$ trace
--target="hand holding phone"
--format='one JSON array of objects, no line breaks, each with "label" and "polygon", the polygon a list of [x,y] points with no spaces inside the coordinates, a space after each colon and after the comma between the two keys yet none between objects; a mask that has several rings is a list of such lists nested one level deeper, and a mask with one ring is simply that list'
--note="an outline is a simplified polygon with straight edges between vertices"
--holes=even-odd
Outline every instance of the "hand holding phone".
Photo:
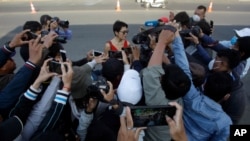
[{"label": "hand holding phone", "polygon": [[[49,70],[50,72],[54,72],[61,75],[62,73],[61,67],[61,63],[54,60],[52,60],[48,62]],[[65,64],[65,66],[67,72],[67,67]]]},{"label": "hand holding phone", "polygon": [[147,128],[145,127],[137,128],[133,128],[133,122],[131,114],[130,109],[129,107],[125,107],[124,109],[125,111],[125,115],[120,116],[120,128],[118,132],[118,134],[117,141],[131,141],[138,140],[140,133],[143,130]]},{"label": "hand holding phone", "polygon": [[63,62],[66,62],[67,59],[66,54],[66,50],[60,49],[60,51],[61,57]]},{"label": "hand holding phone", "polygon": [[210,28],[213,28],[214,24],[213,20],[210,20]]},{"label": "hand holding phone", "polygon": [[95,57],[97,57],[103,54],[103,52],[99,51],[93,50],[93,54],[91,54]]},{"label": "hand holding phone", "polygon": [[168,125],[166,121],[166,114],[169,117],[173,118],[173,115],[174,117],[176,111],[176,107],[168,105],[166,106],[135,106],[131,107],[131,114],[133,119],[134,125],[134,127],[142,127],[157,126],[161,126]]},{"label": "hand holding phone", "polygon": [[169,102],[169,105],[177,107],[176,108],[176,112],[173,118],[167,117],[166,116],[166,120],[168,124],[170,130],[169,132],[172,139],[178,141],[176,140],[181,141],[186,141],[188,140],[186,134],[184,125],[183,116],[183,109],[181,105],[176,102]]},{"label": "hand holding phone", "polygon": [[27,31],[22,38],[22,40],[27,41],[28,41],[32,39],[36,39],[38,36],[34,33],[30,31]]}]

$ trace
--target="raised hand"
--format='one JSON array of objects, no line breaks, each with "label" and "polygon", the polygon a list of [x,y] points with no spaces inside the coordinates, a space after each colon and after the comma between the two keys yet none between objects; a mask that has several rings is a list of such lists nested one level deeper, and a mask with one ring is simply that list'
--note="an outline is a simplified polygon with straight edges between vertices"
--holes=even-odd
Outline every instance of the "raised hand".
[{"label": "raised hand", "polygon": [[68,60],[66,61],[68,62],[65,62],[61,63],[62,74],[63,88],[64,89],[67,91],[70,91],[71,84],[73,76],[72,62]]},{"label": "raised hand", "polygon": [[46,81],[53,76],[57,75],[57,73],[50,72],[48,66],[48,62],[52,60],[52,58],[45,60],[42,67],[41,68],[39,75],[35,81],[33,85],[34,88],[38,89],[41,84],[41,83]]},{"label": "raised hand", "polygon": [[28,41],[22,40],[23,36],[24,37],[26,33],[30,31],[30,29],[26,29],[28,30],[23,30],[23,31],[15,35],[9,44],[10,49],[11,48],[14,48],[19,47],[24,44],[28,44],[30,42]]},{"label": "raised hand", "polygon": [[52,46],[53,42],[58,35],[58,34],[53,31],[52,31],[50,32],[49,33],[49,34],[44,36],[41,40],[42,40],[44,47],[48,48]]},{"label": "raised hand", "polygon": [[108,55],[106,54],[105,54],[95,57],[94,58],[97,64],[103,63],[104,62],[108,59]]},{"label": "raised hand", "polygon": [[33,63],[37,65],[38,65],[41,59],[42,55],[42,51],[45,46],[44,45],[40,43],[41,36],[38,36],[35,40],[33,39],[29,41],[29,58],[28,60]]},{"label": "raised hand", "polygon": [[90,50],[89,52],[88,50],[86,57],[88,61],[92,61],[90,60],[94,59],[93,52],[93,50]]},{"label": "raised hand", "polygon": [[115,91],[114,91],[112,83],[109,81],[107,81],[107,82],[109,86],[109,92],[106,94],[102,89],[100,90],[102,95],[103,95],[104,100],[108,102],[109,102],[114,99]]},{"label": "raised hand", "polygon": [[174,116],[173,115],[173,119],[167,116],[166,119],[167,122],[170,129],[170,136],[171,136],[173,140],[178,141],[187,141],[187,137],[185,131],[184,125],[182,117],[183,110],[181,106],[176,102],[170,102],[169,105],[177,107],[176,108],[176,112]]},{"label": "raised hand", "polygon": [[174,39],[175,35],[175,33],[169,30],[162,30],[159,36],[158,43],[161,43],[167,45],[171,43]]},{"label": "raised hand", "polygon": [[130,108],[128,107],[125,108],[126,112],[126,116],[125,117],[123,116],[120,117],[120,128],[118,132],[118,134],[117,141],[138,141],[140,132],[142,131],[140,130],[146,129],[146,127],[136,128],[138,129],[134,128],[133,127],[133,120],[131,115]]},{"label": "raised hand", "polygon": [[140,50],[138,46],[133,46],[131,47],[132,49],[133,61],[138,60],[139,60],[140,56]]}]

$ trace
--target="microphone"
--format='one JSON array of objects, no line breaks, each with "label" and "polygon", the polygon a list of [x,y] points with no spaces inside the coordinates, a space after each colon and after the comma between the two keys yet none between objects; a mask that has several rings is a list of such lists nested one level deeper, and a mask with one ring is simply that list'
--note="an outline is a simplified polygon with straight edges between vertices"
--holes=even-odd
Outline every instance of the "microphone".
[{"label": "microphone", "polygon": [[146,21],[144,25],[148,27],[155,27],[159,26],[159,21],[157,20],[154,20],[150,21]]}]

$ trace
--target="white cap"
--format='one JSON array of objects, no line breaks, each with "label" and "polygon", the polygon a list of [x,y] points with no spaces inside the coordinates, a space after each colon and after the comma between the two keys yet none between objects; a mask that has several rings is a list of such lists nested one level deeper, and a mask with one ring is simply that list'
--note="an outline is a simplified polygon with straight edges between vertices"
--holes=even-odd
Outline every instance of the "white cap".
[{"label": "white cap", "polygon": [[138,103],[140,100],[142,96],[142,88],[141,79],[138,72],[134,70],[130,69],[123,73],[122,79],[118,87],[117,91],[118,97],[120,101],[129,103],[134,105]]},{"label": "white cap", "polygon": [[240,37],[250,36],[250,28],[244,28],[240,30],[235,30],[236,35],[238,35]]}]

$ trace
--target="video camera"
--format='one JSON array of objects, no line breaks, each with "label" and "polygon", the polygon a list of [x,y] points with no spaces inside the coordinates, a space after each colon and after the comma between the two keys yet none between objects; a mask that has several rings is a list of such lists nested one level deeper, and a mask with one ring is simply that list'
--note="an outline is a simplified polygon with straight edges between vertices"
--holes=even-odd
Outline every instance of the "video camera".
[{"label": "video camera", "polygon": [[105,93],[108,93],[110,88],[105,78],[101,77],[99,77],[96,81],[92,82],[92,84],[87,87],[87,94],[84,98],[84,104],[85,106],[88,102],[90,97],[91,98],[97,99],[104,102],[104,98],[101,92],[100,93],[101,88]]},{"label": "video camera", "polygon": [[191,43],[191,41],[186,39],[186,37],[190,37],[190,33],[192,33],[194,36],[199,37],[200,31],[201,33],[201,28],[198,26],[195,26],[191,27],[191,29],[188,29],[179,31],[179,33],[181,37],[182,41],[184,45],[184,48],[188,47]]},{"label": "video camera", "polygon": [[158,26],[154,28],[149,29],[139,33],[134,36],[133,35],[132,42],[135,44],[144,44],[149,45],[150,41],[150,37],[149,39],[148,35],[154,35],[156,38],[156,42],[158,41],[158,37],[160,33],[163,29],[166,30],[170,30],[174,32],[176,32],[176,28],[172,26],[168,25],[160,25],[162,26]]},{"label": "video camera", "polygon": [[67,20],[61,20],[57,17],[55,17],[51,19],[51,22],[57,21],[59,26],[61,26],[63,28],[69,28],[69,21]]},{"label": "video camera", "polygon": [[180,34],[180,36],[185,37],[190,37],[190,33],[192,33],[194,36],[199,37],[200,31],[201,33],[201,28],[198,26],[193,26],[191,29],[183,30],[179,32]]}]

